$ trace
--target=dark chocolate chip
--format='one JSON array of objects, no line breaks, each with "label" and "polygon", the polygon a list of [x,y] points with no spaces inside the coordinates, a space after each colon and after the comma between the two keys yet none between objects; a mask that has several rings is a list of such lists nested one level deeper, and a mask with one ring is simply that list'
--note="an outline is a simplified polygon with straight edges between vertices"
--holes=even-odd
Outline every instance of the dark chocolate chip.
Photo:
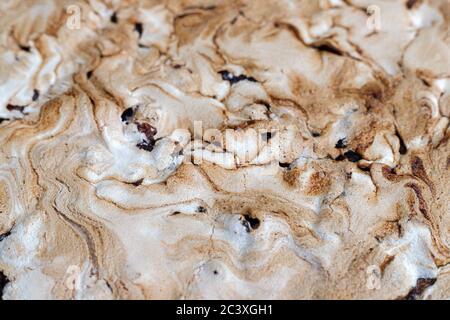
[{"label": "dark chocolate chip", "polygon": [[356,152],[350,150],[346,152],[345,151],[344,155],[349,161],[353,162],[357,162],[361,160],[362,158],[362,156]]},{"label": "dark chocolate chip", "polygon": [[268,131],[269,132],[265,132],[261,134],[261,137],[263,141],[268,142],[272,137],[272,132]]},{"label": "dark chocolate chip", "polygon": [[142,123],[137,123],[137,127],[138,131],[145,134],[148,139],[153,139],[154,135],[158,134],[157,133],[157,129],[148,123],[144,123],[146,122]]},{"label": "dark chocolate chip", "polygon": [[317,132],[312,131],[314,132],[311,133],[313,137],[319,137],[321,134]]},{"label": "dark chocolate chip", "polygon": [[32,98],[32,102],[33,101],[39,100],[38,99],[40,95],[39,90],[35,89],[34,89]]},{"label": "dark chocolate chip", "polygon": [[11,111],[16,110],[22,112],[23,112],[23,111],[25,108],[25,106],[20,106],[8,104],[7,106],[7,110]]},{"label": "dark chocolate chip", "polygon": [[206,208],[202,207],[204,206],[199,206],[196,211],[200,213],[203,213],[207,212]]},{"label": "dark chocolate chip", "polygon": [[90,79],[93,73],[93,71],[91,70],[86,73],[88,74],[86,74],[88,79]]},{"label": "dark chocolate chip", "polygon": [[231,73],[225,70],[221,70],[223,71],[220,71],[217,73],[221,74],[223,80],[227,81],[231,81],[234,77]]},{"label": "dark chocolate chip", "polygon": [[128,120],[133,117],[135,112],[133,108],[131,107],[128,108],[122,113],[121,118],[122,122],[130,121]]},{"label": "dark chocolate chip", "polygon": [[347,147],[347,143],[346,138],[341,138],[343,139],[339,139],[335,145],[335,149],[336,148],[340,149],[345,148]]},{"label": "dark chocolate chip", "polygon": [[150,152],[152,151],[154,147],[154,143],[151,141],[144,141],[139,143],[135,146],[146,151]]},{"label": "dark chocolate chip", "polygon": [[137,123],[137,128],[140,132],[145,134],[146,138],[141,142],[136,145],[138,148],[151,152],[153,149],[156,142],[155,138],[154,140],[154,135],[156,135],[157,131],[157,129],[149,124],[147,123]]},{"label": "dark chocolate chip", "polygon": [[118,22],[117,13],[115,12],[111,15],[110,20],[112,23],[116,23]]},{"label": "dark chocolate chip", "polygon": [[135,31],[138,32],[139,36],[139,38],[141,38],[143,33],[143,24],[138,22],[139,23],[135,23],[134,28]]},{"label": "dark chocolate chip", "polygon": [[231,82],[230,83],[230,84],[234,84],[245,80],[253,82],[257,82],[257,80],[253,77],[249,76],[251,77],[242,74],[237,76],[234,76],[233,74],[226,70],[223,70],[218,72],[222,76],[222,80]]},{"label": "dark chocolate chip", "polygon": [[292,163],[287,163],[279,162],[279,166],[285,168],[289,168],[291,164]]},{"label": "dark chocolate chip", "polygon": [[244,220],[242,222],[243,226],[245,227],[247,232],[249,232],[256,229],[260,226],[260,220],[256,217],[252,217],[251,214],[247,213],[248,214],[243,215]]}]

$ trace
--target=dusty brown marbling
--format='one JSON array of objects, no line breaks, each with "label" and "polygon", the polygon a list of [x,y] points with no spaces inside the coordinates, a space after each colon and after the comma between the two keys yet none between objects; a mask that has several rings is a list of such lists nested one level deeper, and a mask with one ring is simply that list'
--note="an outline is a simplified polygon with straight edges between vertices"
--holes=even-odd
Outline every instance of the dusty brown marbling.
[{"label": "dusty brown marbling", "polygon": [[[400,1],[351,0],[299,1],[184,1],[92,0],[87,1],[13,0],[0,2],[0,294],[5,299],[240,299],[450,299],[450,209],[449,205],[450,161],[450,4],[447,0]],[[277,159],[268,150],[268,142],[279,138],[285,146]],[[215,132],[201,141],[194,134],[194,121]],[[263,135],[267,144],[255,143],[254,130],[274,130]],[[212,137],[229,129],[235,130],[219,142]],[[188,160],[203,154],[201,164]]]}]

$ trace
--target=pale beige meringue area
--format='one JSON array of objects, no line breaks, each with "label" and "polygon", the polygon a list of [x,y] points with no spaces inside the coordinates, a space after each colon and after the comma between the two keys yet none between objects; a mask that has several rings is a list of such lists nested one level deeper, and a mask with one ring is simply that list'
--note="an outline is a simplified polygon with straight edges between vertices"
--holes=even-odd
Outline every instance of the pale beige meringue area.
[{"label": "pale beige meringue area", "polygon": [[[446,0],[157,0],[0,0],[0,297],[6,299],[450,299],[450,2]],[[271,140],[282,143],[278,156],[272,151]]]}]

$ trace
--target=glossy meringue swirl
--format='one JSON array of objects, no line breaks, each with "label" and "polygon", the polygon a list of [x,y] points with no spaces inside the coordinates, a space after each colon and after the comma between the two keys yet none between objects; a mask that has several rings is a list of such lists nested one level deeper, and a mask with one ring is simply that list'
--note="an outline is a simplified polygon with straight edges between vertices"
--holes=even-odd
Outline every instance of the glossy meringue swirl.
[{"label": "glossy meringue swirl", "polygon": [[[450,299],[450,127],[450,3],[446,0],[387,1],[369,0],[274,1],[240,0],[232,1],[9,0],[0,2],[0,298],[9,299]],[[273,153],[273,142],[282,145]]]}]

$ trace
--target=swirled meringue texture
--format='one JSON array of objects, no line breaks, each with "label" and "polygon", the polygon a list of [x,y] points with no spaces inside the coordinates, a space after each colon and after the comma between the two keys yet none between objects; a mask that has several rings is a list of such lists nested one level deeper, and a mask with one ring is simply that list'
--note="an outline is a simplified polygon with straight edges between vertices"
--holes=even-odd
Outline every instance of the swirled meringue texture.
[{"label": "swirled meringue texture", "polygon": [[[0,295],[4,299],[437,299],[450,299],[450,128],[450,3],[446,0],[320,0],[232,0],[164,1],[140,0],[2,0],[0,4]],[[276,159],[266,145],[273,139],[283,140],[288,147]],[[203,137],[195,132],[195,122],[210,133]],[[202,162],[189,161],[190,156],[202,157]],[[255,143],[261,130],[264,144]]]}]

